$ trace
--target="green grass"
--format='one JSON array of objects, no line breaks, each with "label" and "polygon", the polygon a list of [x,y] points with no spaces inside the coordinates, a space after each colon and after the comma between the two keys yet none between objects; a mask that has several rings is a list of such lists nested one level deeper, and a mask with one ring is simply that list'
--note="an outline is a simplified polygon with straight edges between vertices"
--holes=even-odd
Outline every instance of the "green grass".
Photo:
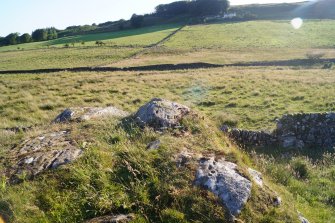
[{"label": "green grass", "polygon": [[[184,148],[198,152],[223,154],[227,160],[237,162],[244,173],[248,165],[260,170],[271,190],[254,188],[250,200],[239,218],[245,222],[297,222],[297,209],[312,222],[334,222],[334,151],[306,150],[267,148],[244,151],[234,147],[218,128],[223,124],[230,124],[241,128],[270,130],[274,128],[274,120],[286,113],[335,111],[334,69],[321,69],[322,65],[311,67],[231,67],[210,69],[145,72],[98,72],[0,75],[0,128],[20,126],[37,126],[31,131],[13,134],[0,130],[0,172],[11,162],[6,160],[11,149],[25,138],[37,135],[45,130],[72,129],[72,136],[79,144],[90,142],[83,156],[76,162],[58,170],[45,173],[34,180],[15,185],[4,184],[4,179],[0,179],[0,210],[13,213],[14,222],[81,222],[92,217],[112,213],[135,213],[139,222],[197,222],[224,222],[227,216],[223,208],[212,194],[192,186],[195,172],[195,164],[178,170],[172,158],[176,153]],[[309,51],[321,51],[326,53],[325,57],[334,58],[333,42],[331,37],[334,33],[333,21],[307,21],[301,30],[292,30],[287,22],[258,21],[240,23],[188,26],[162,46],[148,50],[143,54],[129,60],[128,57],[168,35],[174,27],[133,35],[112,39],[108,46],[98,47],[87,45],[68,48],[25,50],[0,53],[0,70],[92,66],[112,63],[121,66],[167,63],[198,62],[226,63],[270,60],[303,59]],[[148,129],[141,131],[135,126],[120,120],[94,121],[68,126],[48,125],[58,113],[68,107],[77,106],[114,106],[133,113],[142,105],[154,97],[161,97],[190,106],[201,118],[189,118],[183,122],[188,128],[198,130],[186,137],[175,137],[174,131],[160,134]],[[281,207],[273,209],[270,205],[272,191],[276,191],[284,199]],[[157,151],[145,151],[146,144],[158,138],[162,141],[162,148]]]},{"label": "green grass", "polygon": [[65,68],[87,66],[95,66],[113,63],[126,58],[142,50],[139,48],[121,48],[107,47],[101,46],[103,47],[58,48],[52,49],[45,49],[21,51],[13,51],[0,53],[0,70],[17,70],[30,69],[53,68]]},{"label": "green grass", "polygon": [[164,45],[170,48],[193,49],[233,49],[256,48],[266,49],[269,48],[288,48],[333,48],[335,45],[331,38],[335,33],[335,21],[315,20],[305,21],[301,29],[294,30],[289,21],[256,21],[233,23],[229,23],[206,25],[201,25],[189,26],[184,29],[175,36],[168,42]]},{"label": "green grass", "polygon": [[[64,47],[65,44],[69,44],[71,47],[73,42],[77,46],[95,46],[95,41],[99,40],[111,45],[124,46],[145,46],[156,43],[162,39],[181,26],[180,24],[169,24],[166,25],[147,27],[137,29],[133,29],[113,32],[105,33],[93,34],[70,36],[48,41],[14,45],[8,46],[0,47],[0,52],[11,51],[37,49],[43,48],[46,49],[49,47]],[[80,44],[85,41],[84,45]]]}]

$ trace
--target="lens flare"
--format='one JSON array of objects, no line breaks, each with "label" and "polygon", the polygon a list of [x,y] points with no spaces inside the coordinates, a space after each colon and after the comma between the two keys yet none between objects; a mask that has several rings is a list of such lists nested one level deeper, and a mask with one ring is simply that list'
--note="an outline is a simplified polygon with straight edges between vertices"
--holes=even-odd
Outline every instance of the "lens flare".
[{"label": "lens flare", "polygon": [[303,20],[300,18],[295,18],[291,20],[291,25],[292,25],[294,29],[298,29],[301,28],[302,24],[303,26]]}]

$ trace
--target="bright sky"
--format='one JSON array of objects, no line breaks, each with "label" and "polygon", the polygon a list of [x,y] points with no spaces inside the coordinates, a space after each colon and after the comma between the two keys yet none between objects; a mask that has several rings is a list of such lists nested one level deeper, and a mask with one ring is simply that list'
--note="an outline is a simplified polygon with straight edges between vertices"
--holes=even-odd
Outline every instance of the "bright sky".
[{"label": "bright sky", "polygon": [[[5,36],[12,32],[18,32],[22,34],[26,32],[30,33],[36,28],[55,27],[59,29],[63,29],[72,25],[80,25],[96,23],[102,23],[108,21],[113,21],[121,19],[129,19],[133,13],[140,14],[149,13],[154,11],[156,5],[177,1],[175,0],[93,0],[0,0],[0,36]],[[261,3],[295,2],[300,0],[230,0],[232,5],[242,4]]]}]

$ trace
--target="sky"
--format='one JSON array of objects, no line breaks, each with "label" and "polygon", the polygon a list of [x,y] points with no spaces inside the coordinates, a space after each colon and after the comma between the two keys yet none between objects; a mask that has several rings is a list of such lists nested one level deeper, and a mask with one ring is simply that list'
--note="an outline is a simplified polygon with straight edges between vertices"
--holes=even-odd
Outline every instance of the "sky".
[{"label": "sky", "polygon": [[[93,0],[0,0],[0,36],[5,36],[12,32],[29,33],[38,28],[55,27],[59,29],[63,29],[72,25],[82,25],[95,23],[99,24],[100,23],[122,19],[129,19],[133,13],[140,14],[150,13],[154,11],[155,6],[176,1],[178,0]],[[230,0],[231,5],[258,3],[295,2],[300,0]]]}]

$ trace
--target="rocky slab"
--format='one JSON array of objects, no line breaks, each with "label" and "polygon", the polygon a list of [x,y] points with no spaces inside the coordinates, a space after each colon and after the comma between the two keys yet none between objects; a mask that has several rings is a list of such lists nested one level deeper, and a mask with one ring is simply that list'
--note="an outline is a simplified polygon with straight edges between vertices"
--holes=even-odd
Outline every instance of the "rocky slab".
[{"label": "rocky slab", "polygon": [[108,107],[104,107],[106,108],[98,107],[78,107],[68,108],[66,109],[57,116],[53,121],[53,123],[64,123],[74,121],[84,121],[92,119],[96,119],[108,117],[124,117],[130,114],[126,112],[112,106]]},{"label": "rocky slab", "polygon": [[15,153],[13,157],[16,161],[16,162],[10,171],[10,175],[15,179],[18,175],[23,174],[30,178],[46,170],[50,169],[54,169],[71,162],[77,159],[81,155],[83,151],[77,147],[74,141],[70,139],[70,133],[67,131],[61,131],[57,132],[54,132],[43,134],[39,136],[25,141],[14,149]]},{"label": "rocky slab", "polygon": [[196,176],[195,185],[199,186],[208,190],[212,192],[219,197],[221,201],[233,216],[236,216],[240,213],[251,194],[251,190],[252,184],[249,180],[240,174],[237,170],[237,165],[233,163],[225,161],[226,160],[222,159],[216,161],[214,157],[210,158],[204,158],[200,159],[200,164]]},{"label": "rocky slab", "polygon": [[175,128],[180,126],[180,122],[184,116],[190,112],[189,108],[183,105],[163,99],[155,98],[140,108],[135,115],[135,119],[138,124],[143,127],[148,126],[158,129]]}]

